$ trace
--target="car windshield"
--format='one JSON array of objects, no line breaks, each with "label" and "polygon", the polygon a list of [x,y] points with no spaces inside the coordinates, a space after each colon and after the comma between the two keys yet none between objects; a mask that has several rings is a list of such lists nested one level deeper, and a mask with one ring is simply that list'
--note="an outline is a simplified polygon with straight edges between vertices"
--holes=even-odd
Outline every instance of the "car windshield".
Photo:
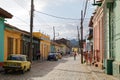
[{"label": "car windshield", "polygon": [[22,56],[9,56],[7,60],[14,60],[21,61],[25,61],[25,58]]},{"label": "car windshield", "polygon": [[54,55],[56,53],[49,53],[49,55]]}]

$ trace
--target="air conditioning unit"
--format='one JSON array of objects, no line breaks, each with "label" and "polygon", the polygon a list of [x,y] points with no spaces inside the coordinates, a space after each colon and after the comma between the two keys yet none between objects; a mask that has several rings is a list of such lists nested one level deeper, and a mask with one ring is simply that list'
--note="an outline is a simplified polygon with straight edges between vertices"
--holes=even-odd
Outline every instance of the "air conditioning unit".
[{"label": "air conditioning unit", "polygon": [[113,64],[113,76],[118,77],[116,78],[120,78],[120,62],[118,62],[114,61]]}]

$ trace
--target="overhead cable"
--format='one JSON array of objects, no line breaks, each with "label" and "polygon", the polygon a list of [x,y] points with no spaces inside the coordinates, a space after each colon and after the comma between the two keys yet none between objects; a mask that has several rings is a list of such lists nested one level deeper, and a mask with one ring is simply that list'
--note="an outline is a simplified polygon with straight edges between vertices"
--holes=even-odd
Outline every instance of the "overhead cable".
[{"label": "overhead cable", "polygon": [[84,10],[83,21],[85,17],[86,16],[86,12],[88,3],[88,0],[86,0],[85,9]]},{"label": "overhead cable", "polygon": [[81,19],[77,19],[69,18],[61,17],[49,14],[42,12],[36,10],[34,11],[48,16],[50,16],[56,18],[69,20],[79,20]]}]

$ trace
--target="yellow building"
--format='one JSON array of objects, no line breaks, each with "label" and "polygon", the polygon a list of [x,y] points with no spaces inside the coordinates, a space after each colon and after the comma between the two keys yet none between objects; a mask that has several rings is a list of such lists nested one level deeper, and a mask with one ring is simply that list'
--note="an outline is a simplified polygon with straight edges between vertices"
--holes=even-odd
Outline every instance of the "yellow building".
[{"label": "yellow building", "polygon": [[10,54],[20,54],[20,46],[21,36],[21,32],[19,31],[16,30],[18,29],[14,29],[16,28],[8,24],[5,24],[4,37],[4,59],[7,59],[7,56]]},{"label": "yellow building", "polygon": [[40,49],[41,57],[43,60],[47,59],[48,54],[50,51],[50,37],[39,32],[33,32],[33,36],[38,37],[36,38],[40,38]]},{"label": "yellow building", "polygon": [[79,52],[79,48],[78,47],[74,47],[73,46],[72,51],[77,52]]},{"label": "yellow building", "polygon": [[67,49],[66,45],[61,43],[60,46],[61,46],[60,51],[64,54],[62,55],[66,54],[67,50]]}]

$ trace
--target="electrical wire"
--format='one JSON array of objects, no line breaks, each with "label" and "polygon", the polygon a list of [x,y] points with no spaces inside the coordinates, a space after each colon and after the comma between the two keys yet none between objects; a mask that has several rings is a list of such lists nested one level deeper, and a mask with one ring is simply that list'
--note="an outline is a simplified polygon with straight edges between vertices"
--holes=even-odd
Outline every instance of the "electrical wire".
[{"label": "electrical wire", "polygon": [[61,17],[49,14],[42,12],[35,10],[38,14],[39,13],[49,16],[56,18],[69,20],[79,20],[81,19],[77,19],[69,18]]},{"label": "electrical wire", "polygon": [[29,26],[29,24],[23,20],[16,16],[13,17],[17,17],[15,18],[21,21]]},{"label": "electrical wire", "polygon": [[85,9],[84,10],[83,21],[86,15],[87,8],[88,2],[88,0],[86,0]]}]

